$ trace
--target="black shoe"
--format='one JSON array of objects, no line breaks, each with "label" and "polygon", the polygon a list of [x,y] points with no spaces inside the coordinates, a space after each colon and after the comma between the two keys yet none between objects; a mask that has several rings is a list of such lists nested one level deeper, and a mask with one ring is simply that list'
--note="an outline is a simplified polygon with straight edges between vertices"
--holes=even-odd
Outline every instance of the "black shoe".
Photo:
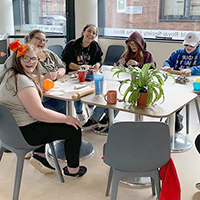
[{"label": "black shoe", "polygon": [[90,117],[87,122],[82,126],[83,130],[89,130],[90,129],[98,126],[98,123],[92,119]]},{"label": "black shoe", "polygon": [[102,127],[104,127],[108,126],[109,122],[109,119],[107,115],[106,115],[99,121],[99,125]]},{"label": "black shoe", "polygon": [[53,173],[55,170],[55,168],[51,166],[48,162],[46,158],[41,157],[36,154],[33,154],[33,155],[30,160],[30,164],[40,171],[41,173],[45,173],[45,174],[49,173]]},{"label": "black shoe", "polygon": [[183,128],[183,123],[182,125],[183,117],[183,116],[179,114],[176,115],[175,128],[175,132],[178,132],[182,130]]},{"label": "black shoe", "polygon": [[98,127],[94,128],[92,128],[93,131],[97,133],[107,135],[107,134],[109,130],[109,126],[108,125],[103,127],[99,125]]},{"label": "black shoe", "polygon": [[73,174],[69,173],[67,166],[63,168],[63,174],[67,176],[77,177],[81,177],[82,176],[87,172],[87,168],[85,166],[81,166],[79,167],[79,171],[77,173]]}]

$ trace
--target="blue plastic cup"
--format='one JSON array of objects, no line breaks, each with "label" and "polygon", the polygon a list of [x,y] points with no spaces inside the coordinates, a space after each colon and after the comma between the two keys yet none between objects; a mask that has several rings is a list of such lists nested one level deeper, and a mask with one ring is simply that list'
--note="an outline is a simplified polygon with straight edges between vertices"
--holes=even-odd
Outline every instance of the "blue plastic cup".
[{"label": "blue plastic cup", "polygon": [[104,79],[104,75],[98,74],[94,76],[95,89],[95,93],[99,95],[99,94],[103,94],[103,87]]},{"label": "blue plastic cup", "polygon": [[194,91],[198,91],[199,93],[200,89],[200,82],[193,82]]}]

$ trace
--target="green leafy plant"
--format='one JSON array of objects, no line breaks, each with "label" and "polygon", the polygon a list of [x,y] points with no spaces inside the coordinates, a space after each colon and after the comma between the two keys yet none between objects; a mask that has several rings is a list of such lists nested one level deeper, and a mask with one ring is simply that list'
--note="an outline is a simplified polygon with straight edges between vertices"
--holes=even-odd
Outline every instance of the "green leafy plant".
[{"label": "green leafy plant", "polygon": [[[162,98],[163,99],[162,103],[165,99],[164,92],[162,87],[169,76],[173,77],[174,81],[176,81],[175,80],[174,76],[167,72],[161,70],[155,69],[150,69],[151,66],[155,67],[154,63],[147,63],[143,65],[142,69],[135,67],[128,68],[122,67],[116,67],[112,68],[112,70],[117,69],[117,71],[112,75],[114,76],[116,75],[119,79],[119,74],[121,73],[125,73],[130,74],[131,78],[127,79],[120,83],[119,90],[120,94],[122,86],[126,83],[129,83],[128,87],[125,91],[123,95],[123,101],[128,102],[133,105],[136,105],[137,101],[140,96],[140,93],[148,93],[148,95],[147,106],[151,104],[153,104],[157,101]],[[128,98],[127,100],[125,99]]]}]

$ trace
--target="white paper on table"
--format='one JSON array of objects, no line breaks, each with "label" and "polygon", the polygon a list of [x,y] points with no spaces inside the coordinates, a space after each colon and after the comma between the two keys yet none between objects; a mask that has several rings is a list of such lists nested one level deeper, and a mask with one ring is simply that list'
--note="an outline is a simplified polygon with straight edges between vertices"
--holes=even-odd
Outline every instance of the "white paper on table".
[{"label": "white paper on table", "polygon": [[63,88],[59,91],[66,93],[70,93],[68,92],[73,93],[71,92],[76,93],[77,93],[84,90],[92,88],[90,86],[86,86],[86,87],[78,89],[67,88]]}]

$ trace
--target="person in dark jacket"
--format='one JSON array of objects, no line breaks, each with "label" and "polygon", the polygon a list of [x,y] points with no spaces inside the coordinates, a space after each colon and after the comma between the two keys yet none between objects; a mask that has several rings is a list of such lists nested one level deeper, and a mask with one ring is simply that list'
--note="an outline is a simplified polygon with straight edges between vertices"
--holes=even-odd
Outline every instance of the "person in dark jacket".
[{"label": "person in dark jacket", "polygon": [[[92,24],[88,24],[83,28],[82,35],[81,37],[75,40],[72,40],[67,43],[62,53],[62,61],[65,62],[66,66],[66,73],[70,72],[71,71],[76,71],[80,69],[81,69],[81,65],[89,65],[91,69],[92,68],[98,69],[102,64],[102,57],[103,53],[100,46],[99,45],[95,40],[96,37],[98,32],[98,28],[94,25]],[[76,111],[77,116],[82,125],[83,124],[85,123],[85,117],[83,114],[82,106],[82,102],[80,101],[75,101],[74,104]],[[92,111],[93,107],[94,106],[88,105],[88,106]]]},{"label": "person in dark jacket", "polygon": [[125,42],[126,44],[125,52],[122,55],[119,61],[117,63],[127,67],[132,66],[136,66],[140,68],[146,63],[150,63],[154,62],[153,57],[150,51],[148,49],[147,51],[147,46],[146,42],[141,34],[137,31],[136,31],[132,33]]},{"label": "person in dark jacket", "polygon": [[[197,33],[193,32],[188,32],[183,42],[184,48],[176,50],[176,51],[172,53],[168,59],[164,62],[163,67],[161,70],[169,72],[169,73],[173,71],[170,70],[175,70],[181,75],[194,75],[199,76],[200,74],[200,53],[199,36]],[[177,132],[182,131],[183,127],[182,120],[183,122],[183,117],[180,113],[182,109],[180,109],[180,110],[176,112],[175,131]]]}]

